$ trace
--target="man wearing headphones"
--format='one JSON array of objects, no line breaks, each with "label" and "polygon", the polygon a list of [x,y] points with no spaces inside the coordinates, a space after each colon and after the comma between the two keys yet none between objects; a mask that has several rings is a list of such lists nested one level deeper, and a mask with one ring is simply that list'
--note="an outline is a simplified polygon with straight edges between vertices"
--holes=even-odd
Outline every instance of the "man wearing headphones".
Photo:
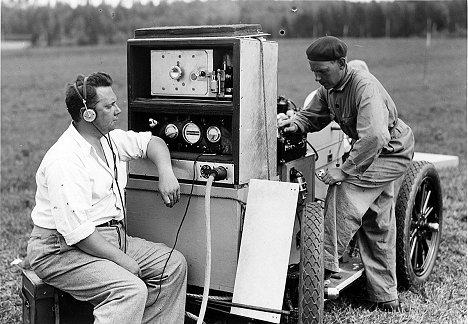
[{"label": "man wearing headphones", "polygon": [[187,273],[185,259],[179,252],[161,244],[154,243],[127,235],[125,225],[125,205],[122,191],[126,184],[125,162],[139,158],[149,158],[159,170],[159,192],[167,207],[172,207],[180,198],[179,185],[171,166],[169,151],[163,140],[146,132],[139,133],[115,129],[121,110],[116,103],[117,99],[112,87],[112,79],[107,73],[98,72],[86,77],[78,76],[75,82],[66,86],[66,104],[73,122],[46,154],[40,165],[36,175],[37,188],[36,203],[31,215],[34,225],[27,249],[28,259],[32,268],[43,281],[79,299],[93,303],[95,323],[184,323]]},{"label": "man wearing headphones", "polygon": [[399,118],[395,103],[379,81],[366,70],[351,68],[346,62],[347,45],[339,39],[331,36],[325,36],[314,41],[306,51],[310,69],[321,86],[309,104],[291,118],[278,121],[278,126],[285,132],[313,132],[321,130],[333,120],[339,124],[343,132],[353,140],[348,158],[340,167],[328,169],[323,178],[324,182],[329,185],[325,202],[324,235],[324,261],[325,273],[339,272],[338,260],[344,253],[347,246],[356,233],[365,270],[369,297],[381,309],[388,311],[400,311],[401,307],[398,299],[396,275],[396,226],[393,202],[394,192],[394,181],[405,173],[412,159],[414,147],[414,137],[411,129]]}]

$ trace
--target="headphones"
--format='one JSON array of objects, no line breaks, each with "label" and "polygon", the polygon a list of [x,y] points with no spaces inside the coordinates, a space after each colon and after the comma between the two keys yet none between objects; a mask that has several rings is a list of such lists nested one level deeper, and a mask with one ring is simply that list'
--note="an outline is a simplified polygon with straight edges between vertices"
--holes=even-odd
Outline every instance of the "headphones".
[{"label": "headphones", "polygon": [[85,110],[82,115],[83,119],[87,122],[88,122],[92,123],[96,118],[96,111],[93,109],[87,107],[86,100],[87,97],[86,92],[86,85],[88,77],[85,77],[83,83],[83,95],[82,97],[80,93],[77,86],[77,82],[74,83],[74,87],[76,91],[76,92],[82,101],[85,108]]}]

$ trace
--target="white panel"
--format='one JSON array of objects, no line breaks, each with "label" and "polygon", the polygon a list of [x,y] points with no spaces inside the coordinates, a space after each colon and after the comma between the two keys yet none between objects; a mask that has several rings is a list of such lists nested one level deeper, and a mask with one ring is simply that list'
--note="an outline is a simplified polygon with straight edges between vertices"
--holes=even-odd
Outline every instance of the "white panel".
[{"label": "white panel", "polygon": [[[151,95],[195,96],[211,96],[209,88],[210,82],[210,74],[213,69],[213,50],[151,50]],[[180,77],[176,79],[170,77],[170,73],[173,68],[180,69]],[[202,70],[205,75],[200,77]]]},{"label": "white panel", "polygon": [[435,166],[437,170],[441,170],[445,168],[457,168],[459,164],[459,160],[458,156],[437,154],[427,153],[415,152],[414,155],[413,160],[416,161],[426,161],[431,162]]},{"label": "white panel", "polygon": [[240,89],[239,134],[239,183],[246,183],[252,178],[271,179],[277,174],[276,149],[276,134],[277,130],[276,123],[278,43],[263,41],[257,39],[241,39],[240,44]]},{"label": "white panel", "polygon": [[[281,310],[288,266],[298,193],[298,184],[294,183],[252,179],[250,182],[239,257],[233,296],[233,302],[243,304],[272,309]],[[231,313],[275,323],[279,323],[281,315],[272,313],[233,307]]]},{"label": "white panel", "polygon": [[[138,180],[128,181],[132,187],[140,186],[142,190],[126,188],[128,229],[130,235],[140,237],[155,242],[164,242],[169,248],[173,246],[176,234],[181,221],[190,196],[190,206],[179,235],[176,247],[186,258],[188,267],[188,284],[200,287],[204,286],[205,253],[206,255],[204,202],[205,186],[195,185],[192,192],[192,185],[181,183],[181,198],[178,204],[171,208],[166,207],[158,193],[154,191],[159,186],[157,181]],[[239,247],[242,206],[240,201],[244,201],[246,188],[238,189],[213,187],[211,194],[212,257],[212,267],[210,288],[233,293]]]}]

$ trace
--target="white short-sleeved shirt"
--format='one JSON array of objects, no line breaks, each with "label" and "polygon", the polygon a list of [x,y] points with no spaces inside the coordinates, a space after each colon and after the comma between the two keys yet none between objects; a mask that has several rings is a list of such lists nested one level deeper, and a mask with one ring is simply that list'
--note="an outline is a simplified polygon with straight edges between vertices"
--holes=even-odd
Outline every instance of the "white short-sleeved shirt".
[{"label": "white short-sleeved shirt", "polygon": [[115,156],[117,171],[117,181],[114,169],[114,158],[106,138],[101,138],[101,143],[105,153],[106,161],[99,158],[94,147],[87,142],[78,132],[72,123],[45,155],[36,174],[37,189],[35,198],[36,204],[31,214],[34,224],[43,228],[56,229],[63,235],[67,244],[71,245],[75,244],[93,233],[96,226],[113,219],[119,220],[123,218],[123,209],[122,205],[124,197],[123,189],[126,185],[126,162],[133,159],[146,158],[146,150],[151,137],[151,132],[145,132],[137,133],[132,131],[114,130],[105,136],[110,138]]}]

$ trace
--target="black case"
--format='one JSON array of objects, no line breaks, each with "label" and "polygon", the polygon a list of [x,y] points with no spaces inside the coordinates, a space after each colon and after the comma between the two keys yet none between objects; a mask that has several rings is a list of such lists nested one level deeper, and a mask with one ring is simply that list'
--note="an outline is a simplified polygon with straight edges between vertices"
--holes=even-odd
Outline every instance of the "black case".
[{"label": "black case", "polygon": [[94,319],[93,314],[93,305],[88,302],[78,301],[69,295],[51,286],[46,284],[31,270],[22,270],[22,288],[23,310],[23,324],[80,324],[93,323]]}]

